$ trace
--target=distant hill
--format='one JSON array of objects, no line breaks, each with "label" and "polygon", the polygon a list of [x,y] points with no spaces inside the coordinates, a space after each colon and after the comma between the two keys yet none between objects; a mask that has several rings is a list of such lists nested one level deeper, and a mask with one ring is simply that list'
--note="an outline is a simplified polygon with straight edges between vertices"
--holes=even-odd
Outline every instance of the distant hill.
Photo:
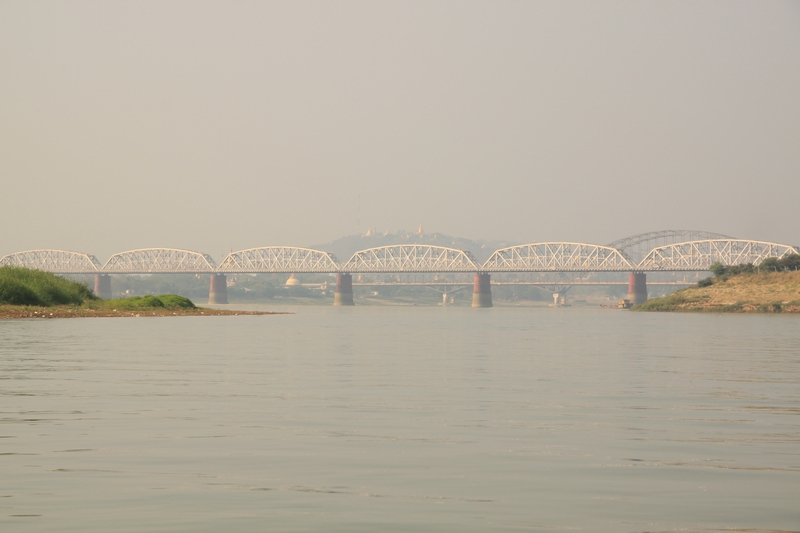
[{"label": "distant hill", "polygon": [[340,261],[345,262],[356,252],[361,250],[378,247],[402,244],[421,244],[447,247],[471,252],[478,262],[484,262],[495,250],[513,245],[513,243],[501,241],[481,241],[435,233],[423,233],[419,234],[415,232],[379,233],[368,232],[367,234],[346,236],[325,244],[314,245],[310,247],[333,253]]}]

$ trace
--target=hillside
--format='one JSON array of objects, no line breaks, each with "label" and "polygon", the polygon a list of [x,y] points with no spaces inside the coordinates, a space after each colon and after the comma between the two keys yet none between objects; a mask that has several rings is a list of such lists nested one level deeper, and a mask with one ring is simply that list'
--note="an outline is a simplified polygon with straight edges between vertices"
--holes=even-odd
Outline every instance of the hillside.
[{"label": "hillside", "polygon": [[767,312],[800,313],[800,271],[790,272],[748,273],[727,277],[710,278],[710,285],[703,287],[696,286],[681,290],[662,298],[655,298],[632,309],[639,311],[681,311],[762,313]]}]

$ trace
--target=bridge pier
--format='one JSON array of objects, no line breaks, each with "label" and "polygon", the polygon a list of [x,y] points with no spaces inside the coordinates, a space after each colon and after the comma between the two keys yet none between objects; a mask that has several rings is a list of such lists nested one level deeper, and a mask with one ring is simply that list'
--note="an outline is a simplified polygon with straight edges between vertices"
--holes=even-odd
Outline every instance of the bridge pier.
[{"label": "bridge pier", "polygon": [[209,300],[208,304],[228,304],[227,289],[227,282],[225,274],[211,274],[210,279]]},{"label": "bridge pier", "polygon": [[353,306],[354,304],[352,284],[352,275],[347,273],[338,273],[336,279],[336,287],[334,295],[334,306]]},{"label": "bridge pier", "polygon": [[648,297],[646,285],[646,274],[641,272],[632,272],[629,277],[628,300],[630,300],[631,304],[636,305],[641,304],[647,301]]},{"label": "bridge pier", "polygon": [[477,308],[481,308],[492,307],[491,287],[490,278],[490,274],[486,273],[476,273],[474,278],[473,293],[472,307]]},{"label": "bridge pier", "polygon": [[96,274],[94,281],[94,294],[100,298],[105,299],[111,299],[112,295],[110,277],[108,274]]}]

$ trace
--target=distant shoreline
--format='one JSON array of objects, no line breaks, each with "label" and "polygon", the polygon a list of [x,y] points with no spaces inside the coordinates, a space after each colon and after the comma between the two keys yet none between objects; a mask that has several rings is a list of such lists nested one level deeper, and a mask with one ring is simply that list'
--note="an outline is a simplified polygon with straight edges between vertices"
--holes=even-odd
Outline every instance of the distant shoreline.
[{"label": "distant shoreline", "polygon": [[48,307],[28,306],[0,305],[0,320],[19,319],[85,318],[134,317],[211,316],[269,315],[293,314],[289,312],[255,311],[227,310],[204,308],[175,309],[149,308],[136,310],[114,309],[96,309],[80,306],[54,306]]}]

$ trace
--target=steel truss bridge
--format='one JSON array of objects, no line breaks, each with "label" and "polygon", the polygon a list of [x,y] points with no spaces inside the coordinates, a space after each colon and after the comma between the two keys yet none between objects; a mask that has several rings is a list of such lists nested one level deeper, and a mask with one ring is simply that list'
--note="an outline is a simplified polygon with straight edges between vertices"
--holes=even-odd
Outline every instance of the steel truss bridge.
[{"label": "steel truss bridge", "polygon": [[[360,274],[377,273],[439,273],[614,272],[704,271],[717,261],[727,265],[751,263],[757,265],[769,257],[779,258],[800,252],[797,247],[779,243],[728,238],[713,238],[719,235],[695,231],[670,230],[639,235],[607,245],[567,242],[537,242],[504,248],[496,251],[483,263],[479,263],[470,252],[446,247],[417,244],[394,245],[358,251],[347,261],[341,262],[331,253],[319,250],[287,246],[254,248],[231,253],[218,265],[210,255],[195,251],[166,248],[152,248],[127,251],[113,255],[102,265],[95,256],[86,253],[62,250],[31,250],[9,254],[0,259],[0,266],[19,266],[61,274],[175,274],[338,273]],[[639,262],[635,260],[643,243],[671,240],[677,241],[651,248]],[[697,240],[680,241],[687,236],[709,237]]]}]

